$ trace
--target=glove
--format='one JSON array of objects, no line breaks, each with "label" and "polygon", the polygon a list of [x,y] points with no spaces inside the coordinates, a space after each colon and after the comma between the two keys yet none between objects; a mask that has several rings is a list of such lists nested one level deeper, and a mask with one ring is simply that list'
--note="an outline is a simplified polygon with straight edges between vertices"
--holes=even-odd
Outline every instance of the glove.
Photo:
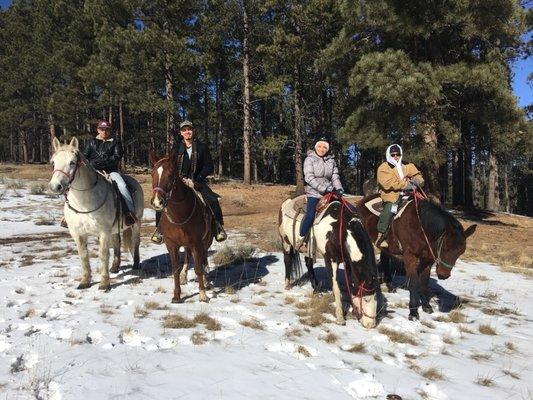
[{"label": "glove", "polygon": [[413,191],[415,190],[417,186],[411,182],[410,181],[404,189],[404,191]]},{"label": "glove", "polygon": [[344,190],[342,189],[336,189],[335,192],[339,197],[342,197],[344,194]]},{"label": "glove", "polygon": [[328,186],[325,191],[325,193],[332,193],[334,191],[334,187],[332,186]]},{"label": "glove", "polygon": [[194,181],[193,183],[192,179],[187,178],[183,178],[183,180],[184,184],[188,186],[190,188],[194,188]]}]

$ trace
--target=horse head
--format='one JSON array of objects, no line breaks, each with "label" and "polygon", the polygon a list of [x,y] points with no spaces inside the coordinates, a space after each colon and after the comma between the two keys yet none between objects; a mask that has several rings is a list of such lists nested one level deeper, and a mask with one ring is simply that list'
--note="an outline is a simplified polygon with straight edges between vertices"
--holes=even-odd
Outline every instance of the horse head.
[{"label": "horse head", "polygon": [[54,137],[52,144],[52,146],[54,153],[51,158],[50,162],[53,164],[54,170],[49,185],[51,192],[57,194],[63,194],[70,186],[76,175],[76,173],[80,165],[82,158],[79,148],[78,138],[72,137],[70,144],[61,144],[59,140]]},{"label": "horse head", "polygon": [[452,222],[437,243],[436,264],[436,273],[438,278],[442,280],[448,279],[451,275],[451,272],[457,260],[465,251],[467,238],[475,232],[477,225],[475,224],[470,226],[465,230],[458,221],[454,219],[455,223]]},{"label": "horse head", "polygon": [[181,181],[178,177],[177,170],[177,155],[175,150],[172,150],[167,156],[159,157],[151,149],[150,154],[150,160],[153,166],[151,171],[152,183],[152,195],[150,203],[155,210],[160,211],[167,205],[173,189],[176,182]]},{"label": "horse head", "polygon": [[379,284],[378,279],[378,274],[374,251],[371,241],[361,221],[356,217],[352,217],[348,223],[346,233],[345,245],[352,277],[353,285],[352,301],[360,317],[360,323],[366,328],[373,328],[377,325]]}]

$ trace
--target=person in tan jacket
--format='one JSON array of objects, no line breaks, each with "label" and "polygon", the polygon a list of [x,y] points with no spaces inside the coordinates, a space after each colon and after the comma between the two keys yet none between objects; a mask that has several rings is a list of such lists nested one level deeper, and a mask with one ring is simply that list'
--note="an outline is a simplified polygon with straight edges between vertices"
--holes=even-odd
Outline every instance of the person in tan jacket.
[{"label": "person in tan jacket", "polygon": [[424,182],[423,177],[414,164],[410,163],[402,163],[403,152],[399,145],[393,144],[388,147],[386,151],[386,161],[381,164],[377,171],[377,180],[380,194],[384,207],[379,219],[377,227],[379,234],[376,243],[376,247],[388,247],[385,237],[392,217],[396,212],[400,195],[404,192],[408,192],[413,190],[418,186],[422,186]]}]

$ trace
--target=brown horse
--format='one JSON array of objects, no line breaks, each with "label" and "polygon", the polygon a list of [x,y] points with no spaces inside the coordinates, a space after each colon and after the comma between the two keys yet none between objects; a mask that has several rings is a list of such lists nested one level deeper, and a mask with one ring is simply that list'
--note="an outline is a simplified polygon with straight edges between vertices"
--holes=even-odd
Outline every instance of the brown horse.
[{"label": "brown horse", "polygon": [[192,256],[194,260],[194,269],[198,279],[200,301],[209,301],[205,291],[206,284],[205,269],[208,264],[207,258],[208,250],[212,243],[215,231],[212,214],[194,190],[187,186],[177,173],[177,155],[175,149],[167,156],[159,159],[154,152],[150,151],[150,159],[153,165],[152,172],[152,191],[151,206],[158,211],[163,211],[159,226],[170,256],[174,281],[174,294],[172,300],[173,304],[182,302],[181,296],[180,277],[184,264],[179,255],[179,249],[183,245],[188,256]]},{"label": "brown horse", "polygon": [[[466,250],[466,239],[473,234],[476,228],[475,224],[464,230],[461,224],[449,213],[440,206],[414,193],[413,201],[408,204],[399,218],[392,221],[387,238],[388,248],[380,248],[383,253],[403,260],[405,266],[407,283],[410,292],[409,315],[410,320],[419,319],[418,308],[421,301],[423,310],[432,314],[433,310],[429,302],[431,295],[428,285],[432,265],[436,263],[436,272],[439,279],[446,279],[450,277],[452,269],[460,255]],[[378,193],[364,198],[356,204],[357,211],[363,221],[365,228],[374,242],[378,236],[377,227],[378,218],[366,207],[365,203],[376,198]],[[387,285],[390,289],[390,272],[385,268],[389,265],[382,265]],[[388,264],[389,259],[385,258],[384,262]]]}]

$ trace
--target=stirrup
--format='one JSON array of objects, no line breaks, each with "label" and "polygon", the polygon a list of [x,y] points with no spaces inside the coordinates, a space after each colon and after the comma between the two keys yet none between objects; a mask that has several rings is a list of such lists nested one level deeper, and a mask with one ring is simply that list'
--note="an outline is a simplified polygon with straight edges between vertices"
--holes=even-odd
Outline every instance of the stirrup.
[{"label": "stirrup", "polygon": [[156,244],[161,244],[163,241],[163,236],[157,227],[150,239],[151,241],[152,242]]},{"label": "stirrup", "polygon": [[221,224],[217,222],[216,224],[217,232],[215,238],[216,241],[219,242],[225,241],[227,238],[227,234]]}]

